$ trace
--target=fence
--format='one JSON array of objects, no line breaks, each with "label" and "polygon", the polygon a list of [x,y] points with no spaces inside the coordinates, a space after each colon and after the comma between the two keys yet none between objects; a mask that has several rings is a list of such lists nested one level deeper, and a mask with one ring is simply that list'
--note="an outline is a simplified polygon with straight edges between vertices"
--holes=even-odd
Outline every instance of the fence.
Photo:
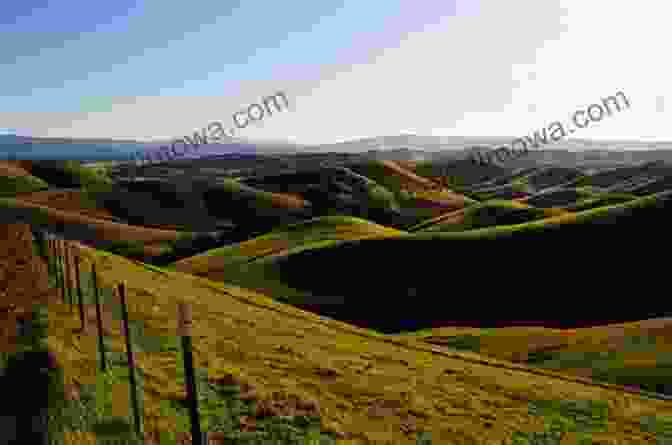
[{"label": "fence", "polygon": [[[50,234],[45,234],[46,252],[50,274],[54,277],[60,302],[70,305],[70,312],[74,313],[77,305],[81,333],[87,333],[88,328],[85,313],[84,291],[82,283],[82,258],[71,243]],[[180,302],[177,306],[177,336],[180,337],[185,379],[185,388],[192,441],[192,445],[207,445],[209,439],[225,439],[221,432],[202,432],[199,411],[197,382],[192,353],[192,316],[191,305]],[[140,439],[144,435],[140,393],[136,376],[138,369],[135,365],[134,358],[132,331],[129,327],[126,286],[123,282],[112,288],[113,304],[121,305],[123,329],[126,349],[126,363],[129,376],[133,434]],[[106,333],[101,305],[101,286],[96,264],[92,262],[89,282],[95,306],[96,330],[100,371],[104,373],[110,369],[109,353],[104,340]],[[309,445],[331,443],[324,440],[319,441],[309,441]],[[298,443],[297,442],[264,442],[262,443]],[[231,441],[218,443],[239,443]],[[105,440],[106,444],[113,443]]]},{"label": "fence", "polygon": [[[84,289],[82,277],[85,272],[82,267],[82,257],[73,244],[52,234],[44,233],[39,237],[43,239],[44,247],[41,251],[46,255],[49,273],[53,279],[61,302],[70,306],[70,313],[74,314],[76,305],[80,324],[79,333],[86,334],[88,330],[85,307]],[[122,332],[125,341],[126,363],[129,379],[131,408],[133,421],[125,423],[124,419],[99,419],[99,423],[109,426],[110,436],[103,443],[134,443],[110,437],[123,431],[128,434],[125,439],[142,440],[144,434],[142,408],[137,376],[139,370],[135,364],[133,334],[129,326],[126,285],[122,282],[111,288],[112,304],[120,306],[122,318]],[[177,336],[180,337],[185,379],[185,387],[192,445],[208,445],[210,439],[225,439],[221,432],[202,432],[199,411],[197,382],[192,353],[192,313],[190,304],[182,302],[177,304]],[[101,372],[106,373],[111,367],[108,351],[104,340],[106,333],[113,334],[104,325],[101,303],[102,289],[96,264],[92,263],[88,282],[95,307],[97,350]],[[431,439],[426,436],[430,433],[425,432],[418,435],[418,444],[431,444]],[[317,441],[306,442],[310,445],[330,443],[320,436]],[[298,443],[296,442],[262,442],[266,443]],[[120,424],[114,429],[115,421]],[[239,443],[231,441],[218,443]],[[97,430],[96,437],[100,440]]]},{"label": "fence", "polygon": [[[69,304],[72,313],[76,304],[79,308],[80,330],[83,334],[87,331],[81,275],[81,258],[67,241],[49,234],[46,237],[47,246],[48,270],[55,278],[61,301],[65,304]],[[192,444],[196,445],[207,444],[207,433],[203,434],[200,430],[200,426],[191,347],[191,309],[186,303],[180,303],[178,307],[180,318],[178,333],[182,338],[183,351],[186,380],[186,387],[190,408]],[[134,431],[138,437],[142,437],[143,429],[136,377],[136,367],[134,361],[132,336],[129,324],[125,282],[117,284],[116,291],[122,311],[123,333],[125,340],[130,386]],[[97,334],[101,371],[106,372],[109,366],[105,345],[99,281],[95,263],[93,263],[91,271],[92,283],[92,289],[95,300]],[[73,287],[77,290],[77,303],[74,298]]]}]

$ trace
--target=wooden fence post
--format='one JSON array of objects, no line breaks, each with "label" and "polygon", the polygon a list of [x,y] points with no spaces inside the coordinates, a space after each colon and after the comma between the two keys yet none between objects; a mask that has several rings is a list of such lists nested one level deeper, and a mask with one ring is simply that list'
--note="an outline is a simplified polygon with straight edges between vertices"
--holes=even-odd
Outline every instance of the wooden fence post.
[{"label": "wooden fence post", "polygon": [[50,237],[48,237],[47,240],[47,256],[48,274],[51,278],[53,275],[53,267],[52,262],[53,256],[52,241]]},{"label": "wooden fence post", "polygon": [[121,282],[118,286],[118,292],[121,300],[123,323],[123,329],[126,341],[127,356],[129,372],[130,386],[132,406],[136,433],[140,437],[142,437],[142,424],[138,401],[137,386],[135,378],[135,366],[133,357],[131,337],[128,319],[128,312],[126,302],[125,284]]},{"label": "wooden fence post", "polygon": [[101,355],[101,369],[104,373],[107,370],[105,353],[104,336],[102,324],[101,310],[100,305],[98,284],[95,263],[92,263],[92,275],[94,291],[96,310],[98,332],[99,342],[99,348]]},{"label": "wooden fence post", "polygon": [[200,423],[198,409],[198,401],[193,364],[191,336],[192,332],[192,316],[191,307],[188,303],[182,302],[178,304],[178,325],[177,334],[181,337],[186,381],[185,381],[188,405],[190,414],[192,445],[203,445],[203,439],[200,429]]},{"label": "wooden fence post", "polygon": [[72,302],[73,298],[72,293],[72,285],[70,265],[70,246],[68,242],[64,240],[64,267],[65,283],[65,287],[67,294],[67,301],[70,306],[72,312]]},{"label": "wooden fence post", "polygon": [[82,333],[86,333],[86,321],[84,311],[83,296],[81,284],[80,271],[80,261],[81,259],[79,255],[76,255],[75,260],[75,271],[78,300],[79,312],[80,316],[81,328]]},{"label": "wooden fence post", "polygon": [[58,239],[57,242],[57,248],[58,272],[60,288],[61,292],[61,297],[64,304],[65,302],[65,292],[64,273],[62,257],[62,240]]}]

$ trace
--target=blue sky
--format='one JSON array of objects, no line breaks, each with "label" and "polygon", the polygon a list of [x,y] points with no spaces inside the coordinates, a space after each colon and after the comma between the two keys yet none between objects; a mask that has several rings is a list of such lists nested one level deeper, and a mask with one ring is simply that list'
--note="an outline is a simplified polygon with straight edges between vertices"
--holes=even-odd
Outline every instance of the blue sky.
[{"label": "blue sky", "polygon": [[119,0],[95,3],[81,0],[23,0],[4,2],[0,24],[0,73],[0,128],[13,128],[20,134],[40,136],[130,138],[144,140],[181,137],[214,121],[228,122],[233,113],[276,91],[287,92],[293,109],[245,130],[245,137],[319,143],[406,132],[440,135],[518,135],[565,118],[574,110],[622,90],[629,98],[633,108],[575,137],[672,139],[672,128],[664,118],[666,102],[670,108],[670,68],[664,55],[672,36],[665,22],[670,7],[661,2],[621,3],[598,0],[586,4],[581,0],[509,1],[492,0],[371,0],[252,2],[213,0],[182,2]]},{"label": "blue sky", "polygon": [[410,12],[399,0],[361,1],[281,2],[256,2],[201,0],[191,3],[181,2],[117,0],[110,2],[28,0],[9,4],[8,12],[3,4],[2,40],[13,43],[0,53],[4,81],[0,87],[3,98],[2,108],[7,111],[86,111],[113,104],[116,98],[160,95],[193,96],[226,94],[240,82],[269,76],[269,69],[291,72],[335,62],[339,52],[345,57],[356,56],[352,50],[353,40],[366,34],[395,32],[385,29],[387,18]]}]

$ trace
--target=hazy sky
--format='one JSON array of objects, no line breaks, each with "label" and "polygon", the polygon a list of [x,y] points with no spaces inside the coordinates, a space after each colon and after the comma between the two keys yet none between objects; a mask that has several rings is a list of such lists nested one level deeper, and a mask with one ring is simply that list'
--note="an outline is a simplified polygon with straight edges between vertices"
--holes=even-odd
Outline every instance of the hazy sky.
[{"label": "hazy sky", "polygon": [[574,133],[575,138],[672,140],[672,73],[670,52],[672,4],[659,0],[446,0],[239,1],[197,0],[189,2],[122,0],[94,2],[79,0],[25,0],[3,2],[0,18],[0,126],[23,135],[146,139],[182,137],[216,120],[232,126],[231,114],[280,90],[288,96],[292,108],[239,131],[240,136],[312,144],[410,132],[423,135],[516,136],[527,134],[556,120],[567,122],[573,112],[622,90],[632,107]]}]

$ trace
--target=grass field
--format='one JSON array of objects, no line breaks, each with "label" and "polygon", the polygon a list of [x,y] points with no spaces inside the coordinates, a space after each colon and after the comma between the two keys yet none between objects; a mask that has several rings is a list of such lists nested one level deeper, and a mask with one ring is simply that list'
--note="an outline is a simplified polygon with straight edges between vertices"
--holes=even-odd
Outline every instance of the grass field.
[{"label": "grass field", "polygon": [[[465,352],[445,350],[445,355],[417,350],[422,344],[410,337],[393,345],[374,332],[357,329],[282,305],[258,294],[176,272],[151,270],[119,257],[84,248],[87,263],[96,260],[105,286],[123,280],[128,283],[129,316],[133,324],[139,373],[143,374],[145,431],[163,430],[162,443],[171,443],[187,430],[186,409],[178,402],[183,399],[179,356],[173,332],[176,302],[187,298],[193,304],[195,357],[202,394],[203,426],[225,431],[233,422],[222,417],[222,404],[229,400],[205,382],[233,376],[257,388],[256,404],[268,399],[286,403],[292,396],[319,401],[321,415],[320,426],[325,437],[335,430],[351,433],[351,438],[334,440],[339,444],[412,444],[420,431],[431,431],[433,443],[478,443],[484,440],[497,442],[557,435],[577,440],[588,436],[594,441],[617,441],[627,439],[634,443],[645,443],[656,435],[662,437],[672,412],[669,402],[652,401],[608,389],[488,366],[503,362]],[[128,413],[127,378],[120,366],[105,377],[97,370],[95,337],[76,334],[78,321],[66,306],[55,304],[49,314],[50,346],[64,358],[66,380],[90,385],[97,382],[99,398],[108,389],[107,401],[96,398],[96,413]],[[110,326],[113,335],[107,340],[114,357],[119,357],[124,348],[118,322]],[[92,436],[84,433],[67,435],[72,439]]]},{"label": "grass field", "polygon": [[[533,169],[514,171],[501,167],[459,163],[419,163],[414,173],[396,164],[373,163],[358,172],[337,169],[330,173],[361,186],[355,196],[364,207],[426,211],[427,219],[405,231],[351,216],[340,215],[306,218],[298,223],[281,223],[287,216],[301,213],[310,203],[295,193],[269,192],[231,180],[220,181],[206,196],[210,206],[252,225],[259,217],[276,223],[263,234],[159,267],[122,257],[175,252],[178,245],[196,241],[196,233],[119,224],[106,218],[96,199],[110,190],[106,171],[92,172],[73,163],[10,166],[13,172],[25,169],[24,179],[6,179],[0,186],[0,213],[9,220],[17,217],[74,239],[82,234],[107,243],[108,252],[80,245],[88,332],[79,332],[78,311],[58,301],[49,304],[49,346],[61,361],[67,388],[79,394],[57,411],[51,425],[65,434],[67,444],[108,443],[129,428],[130,398],[120,306],[110,287],[125,281],[147,443],[184,445],[189,427],[181,345],[176,332],[177,304],[186,300],[193,308],[193,348],[202,429],[226,434],[230,444],[266,443],[283,436],[282,443],[336,445],[441,444],[672,444],[672,403],[626,392],[620,384],[658,392],[672,392],[672,328],[668,319],[652,320],[642,311],[641,321],[589,328],[558,329],[530,326],[500,328],[466,327],[429,328],[430,322],[468,317],[484,320],[487,315],[507,320],[527,316],[575,319],[585,314],[596,316],[619,308],[626,314],[662,307],[653,285],[666,271],[657,251],[664,248],[670,222],[670,190],[642,197],[629,193],[604,193],[600,187],[616,184],[629,187],[628,178],[665,173],[652,167],[638,167],[587,178],[570,169]],[[445,174],[460,180],[466,190],[536,190],[539,207],[520,200],[477,200],[447,189],[423,189],[426,179]],[[100,371],[90,270],[94,261],[101,277],[105,342],[111,369]],[[544,195],[544,187],[570,179],[581,186]],[[334,314],[320,316],[287,303],[321,306]],[[55,187],[80,187],[80,191],[66,198]],[[634,186],[657,190],[664,182],[641,183]],[[401,189],[413,184],[420,189],[402,196]],[[368,328],[354,326],[354,320],[372,322]],[[407,321],[422,327],[404,333]]]}]

